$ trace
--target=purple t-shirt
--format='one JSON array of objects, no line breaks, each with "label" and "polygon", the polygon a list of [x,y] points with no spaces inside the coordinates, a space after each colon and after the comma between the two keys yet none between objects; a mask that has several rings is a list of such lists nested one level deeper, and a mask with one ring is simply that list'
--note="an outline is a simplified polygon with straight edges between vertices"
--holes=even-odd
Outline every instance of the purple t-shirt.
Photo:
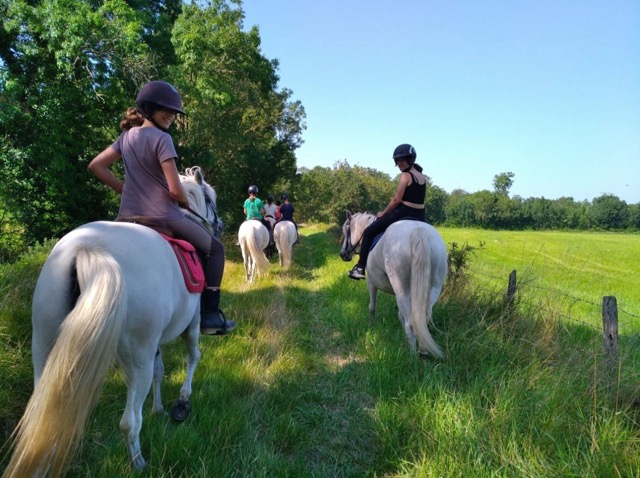
[{"label": "purple t-shirt", "polygon": [[112,146],[122,156],[125,168],[125,178],[119,212],[119,216],[144,216],[152,218],[175,219],[181,217],[182,213],[176,201],[171,198],[168,185],[161,166],[163,162],[177,157],[171,136],[155,127],[135,127],[123,132]]}]

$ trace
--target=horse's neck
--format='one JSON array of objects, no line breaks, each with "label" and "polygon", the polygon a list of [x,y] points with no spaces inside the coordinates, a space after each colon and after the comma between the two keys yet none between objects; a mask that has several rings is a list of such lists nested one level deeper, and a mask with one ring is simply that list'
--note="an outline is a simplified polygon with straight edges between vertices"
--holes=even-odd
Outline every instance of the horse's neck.
[{"label": "horse's neck", "polygon": [[355,235],[357,236],[356,239],[357,240],[362,237],[365,229],[370,225],[374,218],[372,214],[367,213],[363,213],[356,222],[357,226],[354,230]]}]

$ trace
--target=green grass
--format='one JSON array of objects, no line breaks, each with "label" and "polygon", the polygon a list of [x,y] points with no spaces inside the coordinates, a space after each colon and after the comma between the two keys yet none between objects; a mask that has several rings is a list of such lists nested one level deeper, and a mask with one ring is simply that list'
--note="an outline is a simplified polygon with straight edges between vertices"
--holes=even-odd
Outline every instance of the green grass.
[{"label": "green grass", "polygon": [[640,281],[640,236],[636,234],[567,232],[502,231],[444,228],[440,231],[448,244],[455,242],[460,246],[465,243],[477,248],[481,241],[484,245],[470,261],[470,273],[478,283],[489,290],[506,291],[509,273],[513,270],[517,271],[518,281],[528,294],[533,288],[537,297],[551,303],[553,308],[575,319],[600,326],[601,320],[601,306],[603,296],[615,296],[621,313],[620,330],[622,334],[637,334],[640,325],[640,289],[636,286]]},{"label": "green grass", "polygon": [[[149,399],[145,407],[141,443],[153,477],[589,477],[640,476],[640,440],[638,404],[637,327],[627,314],[620,318],[626,334],[621,344],[619,373],[609,376],[605,367],[597,306],[603,295],[615,295],[625,309],[640,311],[640,301],[632,286],[638,282],[636,235],[506,232],[442,229],[445,242],[487,243],[470,260],[468,285],[449,288],[435,309],[434,337],[447,353],[446,361],[419,360],[409,352],[392,296],[380,295],[377,323],[369,323],[366,284],[347,279],[349,265],[340,260],[336,229],[316,225],[302,228],[302,244],[294,249],[294,266],[288,271],[281,270],[274,256],[269,276],[252,285],[246,284],[240,254],[229,239],[222,306],[239,327],[227,337],[202,337],[203,359],[195,375],[191,418],[178,426],[165,416],[151,416]],[[1,375],[0,414],[5,435],[19,417],[31,391],[29,302],[42,256],[0,269],[0,284],[6,295],[0,306]],[[74,460],[69,477],[112,477],[128,475],[126,450],[117,425],[124,406],[125,387],[122,375],[115,368],[108,378],[79,456]],[[164,348],[166,374],[162,398],[168,409],[177,396],[184,375],[185,351],[179,340]],[[504,305],[508,274],[515,268],[522,283],[515,310]],[[569,303],[554,298],[568,295],[578,298]]]}]

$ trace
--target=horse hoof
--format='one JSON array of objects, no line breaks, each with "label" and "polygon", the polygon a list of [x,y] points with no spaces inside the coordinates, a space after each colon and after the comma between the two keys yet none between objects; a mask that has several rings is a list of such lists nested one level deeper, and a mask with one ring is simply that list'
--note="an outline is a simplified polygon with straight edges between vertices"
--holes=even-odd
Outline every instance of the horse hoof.
[{"label": "horse hoof", "polygon": [[177,422],[181,422],[185,420],[189,417],[190,413],[190,404],[188,400],[184,400],[178,399],[172,409],[171,414],[172,419]]}]

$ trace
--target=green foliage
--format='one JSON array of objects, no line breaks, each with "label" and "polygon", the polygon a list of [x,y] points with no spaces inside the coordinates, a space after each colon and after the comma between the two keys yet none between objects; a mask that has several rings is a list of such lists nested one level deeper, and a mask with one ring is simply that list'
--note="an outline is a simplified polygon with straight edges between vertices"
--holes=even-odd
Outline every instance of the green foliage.
[{"label": "green foliage", "polygon": [[57,237],[72,228],[91,219],[106,217],[112,212],[112,203],[105,197],[104,188],[90,178],[86,168],[89,159],[115,139],[118,116],[140,82],[150,75],[153,66],[148,46],[142,40],[143,26],[134,10],[121,0],[114,0],[95,5],[86,1],[44,1],[26,4],[17,0],[7,0],[2,26],[5,33],[0,54],[3,81],[0,85],[0,103],[10,105],[0,116],[0,135],[3,139],[0,151],[0,172],[5,180],[0,185],[0,192],[7,207],[25,228],[27,240],[31,243],[50,237]]},{"label": "green foliage", "polygon": [[269,190],[281,177],[294,177],[296,169],[294,151],[300,146],[305,117],[304,109],[288,89],[278,89],[277,62],[261,55],[259,30],[242,31],[243,13],[239,1],[215,1],[205,5],[183,5],[179,0],[157,1],[132,1],[46,0],[28,3],[17,0],[4,0],[0,5],[3,14],[0,36],[0,172],[5,180],[0,185],[0,197],[23,228],[29,244],[50,237],[58,237],[83,222],[114,217],[118,199],[87,171],[88,161],[117,138],[121,114],[131,105],[140,86],[151,78],[171,80],[181,90],[189,119],[178,124],[174,139],[182,160],[180,166],[201,165],[217,190],[226,223],[240,220],[243,195],[249,183],[259,183],[262,190]]},{"label": "green foliage", "polygon": [[335,163],[333,168],[316,167],[309,171],[302,171],[295,187],[293,200],[296,201],[296,215],[302,221],[308,221],[341,224],[345,217],[345,209],[354,212],[361,212],[365,211],[376,212],[384,209],[395,192],[396,184],[390,180],[388,175],[369,168],[355,167],[350,166],[347,161],[340,161]]},{"label": "green foliage", "polygon": [[462,281],[462,283],[466,281],[465,271],[470,267],[470,262],[471,256],[476,256],[476,251],[484,248],[485,244],[485,241],[479,241],[478,247],[471,246],[465,241],[461,247],[459,246],[457,242],[451,242],[447,257],[448,271],[447,281],[450,283],[457,284]]},{"label": "green foliage", "polygon": [[[370,168],[350,166],[346,157],[332,167],[297,171],[295,152],[301,144],[307,115],[301,102],[294,100],[292,91],[279,86],[278,61],[262,55],[259,27],[245,28],[241,0],[223,0],[184,4],[179,0],[38,0],[0,0],[0,175],[0,201],[11,219],[11,234],[7,234],[7,222],[0,243],[0,260],[18,253],[23,244],[34,244],[46,238],[58,237],[85,221],[114,218],[120,199],[86,171],[88,162],[118,137],[118,124],[126,108],[132,106],[137,90],[149,79],[161,78],[174,82],[182,93],[188,117],[178,121],[173,133],[181,167],[200,165],[218,194],[220,212],[231,231],[243,220],[241,207],[249,184],[258,184],[262,196],[288,191],[296,208],[296,219],[340,223],[346,210],[375,212],[383,209],[395,192],[397,179]],[[508,197],[516,176],[510,171],[494,175],[493,190],[446,192],[428,179],[426,214],[430,223],[493,229],[567,229],[640,230],[640,205],[629,205],[609,193],[589,202],[563,198],[557,199]],[[122,163],[115,164],[115,174],[123,175]]]},{"label": "green foliage", "polygon": [[627,204],[616,196],[609,194],[605,194],[593,200],[589,213],[589,217],[593,223],[598,228],[607,230],[620,229],[626,227],[628,215]]},{"label": "green foliage", "polygon": [[248,185],[257,184],[263,197],[280,178],[290,178],[295,175],[296,167],[294,151],[301,143],[300,135],[304,129],[305,112],[300,102],[291,101],[291,90],[278,90],[277,60],[269,60],[261,54],[259,30],[255,27],[243,32],[243,11],[239,8],[233,8],[225,2],[217,1],[203,8],[193,4],[185,7],[183,13],[175,24],[172,38],[178,61],[173,75],[177,86],[182,91],[189,117],[188,128],[180,128],[176,135],[184,165],[197,164],[204,169],[218,193],[220,209],[229,225],[233,226],[242,220],[242,206]]},{"label": "green foliage", "polygon": [[513,184],[515,175],[513,172],[504,172],[506,173],[501,173],[494,176],[493,184],[494,188],[494,192],[503,195],[508,195],[509,191]]}]

